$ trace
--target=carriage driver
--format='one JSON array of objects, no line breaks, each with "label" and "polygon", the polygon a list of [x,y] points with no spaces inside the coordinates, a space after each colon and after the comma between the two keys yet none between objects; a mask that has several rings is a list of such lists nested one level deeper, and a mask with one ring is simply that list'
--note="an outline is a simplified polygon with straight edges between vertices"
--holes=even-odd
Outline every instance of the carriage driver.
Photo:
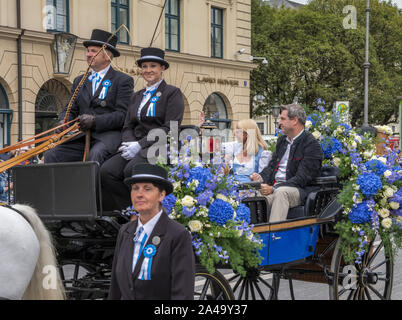
[{"label": "carriage driver", "polygon": [[133,169],[131,177],[126,178],[125,182],[131,189],[131,198],[133,206],[139,214],[139,218],[122,226],[117,237],[111,277],[111,284],[108,298],[112,300],[192,300],[194,292],[195,261],[190,233],[183,225],[171,219],[164,210],[161,203],[165,196],[173,192],[173,185],[168,179],[167,171],[160,166],[149,164],[136,164]]},{"label": "carriage driver", "polygon": [[261,186],[260,193],[266,197],[271,208],[271,212],[269,222],[276,222],[286,220],[289,209],[303,204],[308,194],[315,187],[307,187],[320,173],[323,158],[323,154],[319,143],[312,134],[304,130],[306,118],[306,114],[303,107],[296,103],[293,104],[281,106],[281,110],[279,126],[284,135],[278,139],[275,152],[272,156],[272,159],[268,166],[259,173],[254,173],[250,176],[253,181],[264,182]]},{"label": "carriage driver", "polygon": [[[95,29],[92,33],[91,39],[82,43],[87,49],[86,57],[88,65],[102,46],[106,44],[106,49],[99,53],[92,63],[92,70],[79,92],[73,104],[67,122],[79,117],[79,126],[82,131],[91,130],[91,141],[90,150],[87,161],[96,161],[101,165],[106,159],[116,152],[121,142],[121,134],[130,98],[133,93],[134,82],[132,77],[113,69],[110,64],[113,58],[121,55],[116,48],[117,37],[106,31]],[[77,162],[83,160],[85,144],[85,134],[80,134],[75,138],[45,153],[45,163],[64,162]],[[75,91],[83,76],[83,74],[74,79],[71,96]],[[63,123],[67,107],[61,112],[59,125]]]}]

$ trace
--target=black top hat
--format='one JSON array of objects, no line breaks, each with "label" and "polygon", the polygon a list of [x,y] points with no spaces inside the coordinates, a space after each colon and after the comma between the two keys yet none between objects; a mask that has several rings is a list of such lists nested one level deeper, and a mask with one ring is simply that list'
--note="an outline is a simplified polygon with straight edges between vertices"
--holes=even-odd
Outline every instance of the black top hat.
[{"label": "black top hat", "polygon": [[137,64],[140,68],[143,62],[147,62],[151,61],[160,63],[160,64],[165,66],[165,70],[169,68],[169,64],[168,62],[164,60],[165,52],[162,50],[158,48],[148,47],[150,48],[143,48],[141,51],[141,58],[137,60]]},{"label": "black top hat", "polygon": [[116,45],[118,40],[116,36],[106,31],[98,29],[94,29],[92,32],[91,39],[87,41],[84,41],[83,44],[85,47],[92,46],[97,46],[101,47],[105,44],[107,45],[107,49],[111,51],[113,53],[114,57],[118,57],[120,56],[120,52],[116,49]]},{"label": "black top hat", "polygon": [[154,183],[161,186],[165,190],[167,195],[173,192],[173,185],[168,179],[168,175],[167,171],[163,168],[157,165],[147,164],[138,164],[134,166],[131,177],[125,179],[124,182],[129,186],[135,183],[140,182],[149,182]]}]

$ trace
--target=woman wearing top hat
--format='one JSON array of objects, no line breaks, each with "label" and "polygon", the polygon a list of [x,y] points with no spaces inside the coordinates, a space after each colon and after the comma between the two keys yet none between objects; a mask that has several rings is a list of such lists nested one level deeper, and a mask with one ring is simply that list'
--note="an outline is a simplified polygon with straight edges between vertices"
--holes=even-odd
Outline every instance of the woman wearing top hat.
[{"label": "woman wearing top hat", "polygon": [[104,207],[108,210],[120,210],[124,209],[130,205],[129,198],[129,191],[123,182],[124,178],[130,176],[133,168],[135,164],[144,163],[155,163],[158,154],[154,154],[154,150],[150,148],[153,144],[159,142],[154,140],[148,141],[148,135],[152,129],[162,129],[167,135],[170,130],[171,122],[177,122],[177,129],[181,124],[184,112],[184,104],[182,93],[179,88],[167,84],[162,78],[163,72],[169,68],[169,64],[164,58],[165,54],[163,50],[156,48],[145,48],[141,50],[141,57],[136,63],[141,69],[142,76],[146,82],[146,88],[137,92],[132,96],[125,121],[122,133],[122,143],[117,154],[107,161],[101,168],[102,186],[102,195],[104,195]]},{"label": "woman wearing top hat", "polygon": [[[81,131],[91,130],[91,148],[87,160],[102,163],[117,151],[121,143],[121,133],[130,99],[133,93],[134,83],[133,78],[121,72],[114,70],[110,64],[113,58],[120,56],[120,52],[116,49],[117,37],[106,31],[94,29],[90,40],[82,42],[87,49],[86,57],[88,65],[92,62],[90,73],[80,90],[73,104],[67,122],[78,117]],[[82,161],[85,147],[85,135],[82,134],[72,140],[45,153],[45,162],[49,163],[58,162],[65,162]],[[83,76],[83,74],[74,79],[71,96],[75,91]],[[59,115],[59,124],[64,122],[67,106]],[[103,45],[106,45],[106,49],[98,54],[94,61],[93,58]]]},{"label": "woman wearing top hat", "polygon": [[165,196],[173,191],[173,185],[167,178],[167,171],[163,168],[156,165],[146,164],[139,164],[134,167],[131,177],[125,179],[125,183],[131,187],[131,198],[133,206],[139,214],[139,218],[122,226],[117,237],[111,277],[111,284],[108,298],[114,300],[118,299],[127,300],[193,300],[195,271],[195,262],[190,233],[183,225],[169,218],[163,209],[161,203]]}]

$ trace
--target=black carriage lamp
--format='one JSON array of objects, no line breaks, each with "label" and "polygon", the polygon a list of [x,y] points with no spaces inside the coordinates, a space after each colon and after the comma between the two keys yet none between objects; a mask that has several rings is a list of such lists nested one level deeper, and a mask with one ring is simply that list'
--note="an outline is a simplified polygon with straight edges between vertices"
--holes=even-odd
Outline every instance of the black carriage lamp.
[{"label": "black carriage lamp", "polygon": [[54,72],[54,74],[65,75],[69,75],[70,71],[75,49],[77,41],[77,37],[73,34],[69,33],[60,32],[54,34],[54,41],[51,46],[52,57]]},{"label": "black carriage lamp", "polygon": [[272,107],[272,112],[274,119],[275,129],[277,128],[278,120],[278,118],[280,114],[280,110],[281,108],[279,104],[278,105],[278,100],[279,99],[275,98],[275,102],[273,106]]}]

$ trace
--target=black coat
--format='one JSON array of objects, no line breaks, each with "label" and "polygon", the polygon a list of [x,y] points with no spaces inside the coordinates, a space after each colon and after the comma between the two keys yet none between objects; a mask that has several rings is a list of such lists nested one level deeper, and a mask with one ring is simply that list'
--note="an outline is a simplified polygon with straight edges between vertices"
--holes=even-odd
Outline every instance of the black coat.
[{"label": "black coat", "polygon": [[[278,184],[278,187],[285,186],[295,187],[299,189],[301,201],[304,202],[307,195],[310,192],[315,189],[308,186],[320,173],[323,159],[323,155],[320,144],[311,133],[304,131],[293,143],[290,150],[286,173],[286,182]],[[260,174],[264,182],[270,185],[274,185],[275,176],[278,170],[280,162],[286,151],[288,143],[285,136],[281,136],[277,141],[276,150],[272,156],[272,159],[268,165]]]},{"label": "black coat", "polygon": [[[95,128],[90,130],[92,138],[102,141],[106,146],[110,153],[114,153],[121,143],[121,134],[130,98],[133,94],[134,81],[133,78],[121,72],[117,71],[110,67],[103,79],[97,91],[93,97],[92,92],[92,83],[87,78],[80,90],[72,106],[68,121],[74,119],[83,114],[90,114],[95,115]],[[103,101],[98,98],[103,88],[102,83],[106,80],[110,80],[111,85],[108,89],[106,97]],[[75,78],[71,92],[72,95],[84,75]],[[60,120],[64,119],[66,111],[66,107],[60,114]]]},{"label": "black coat", "polygon": [[[147,136],[150,131],[154,129],[162,129],[167,135],[170,130],[171,121],[176,121],[179,128],[183,119],[184,109],[184,102],[182,94],[179,88],[169,85],[163,80],[153,95],[141,110],[140,119],[138,117],[138,110],[144,95],[145,89],[143,89],[137,92],[132,96],[123,128],[122,139],[124,142],[129,141],[138,141],[141,146],[141,156],[146,159],[147,157],[148,148],[158,141],[148,141]],[[146,116],[152,97],[159,97],[155,107],[155,117],[150,117]]]},{"label": "black coat", "polygon": [[132,266],[134,247],[134,243],[133,239],[139,221],[130,222],[121,227],[117,239],[111,277],[111,284],[108,299],[115,300],[192,300],[194,293],[195,269],[195,261],[190,233],[183,225],[169,218],[165,212],[163,212],[145,246],[152,243],[152,239],[156,236],[160,237],[161,241],[156,247],[156,253],[152,260],[151,275],[151,280],[139,280],[138,277],[144,257],[142,253],[136,264],[134,272],[132,274]]}]

